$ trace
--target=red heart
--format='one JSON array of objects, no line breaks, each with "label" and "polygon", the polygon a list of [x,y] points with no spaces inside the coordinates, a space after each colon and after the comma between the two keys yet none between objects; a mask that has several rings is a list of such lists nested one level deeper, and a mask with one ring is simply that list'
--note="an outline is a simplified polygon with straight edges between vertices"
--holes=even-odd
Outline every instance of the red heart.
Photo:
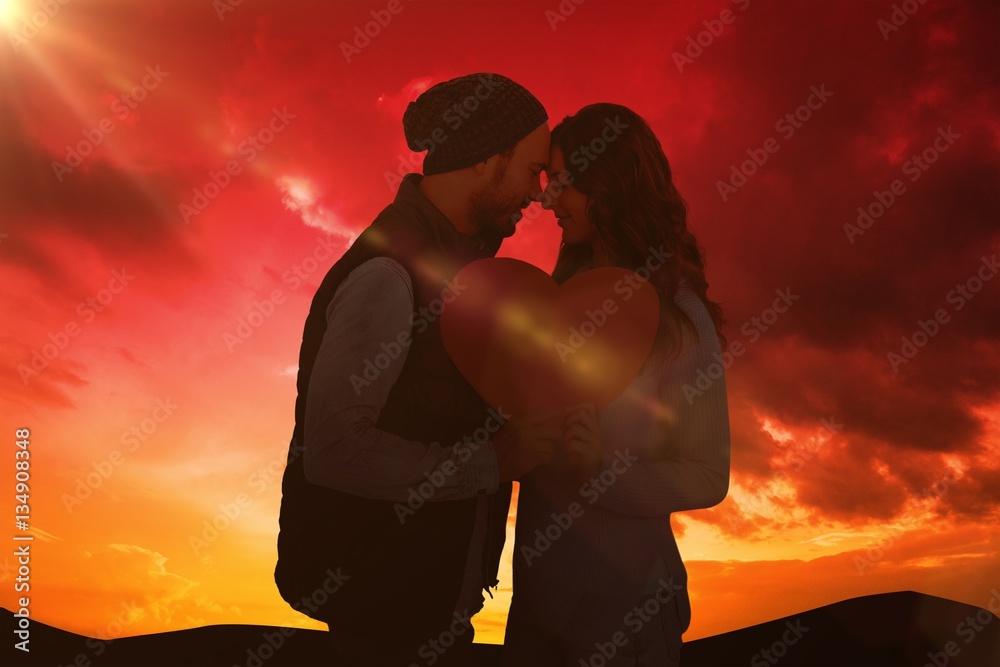
[{"label": "red heart", "polygon": [[579,273],[559,287],[550,276],[531,264],[509,258],[489,258],[471,262],[458,273],[454,282],[462,289],[455,300],[444,308],[440,328],[445,348],[461,373],[489,404],[513,415],[557,409],[589,401],[599,410],[614,401],[638,375],[651,350],[659,322],[659,300],[654,288],[630,270],[616,267],[603,267]]}]

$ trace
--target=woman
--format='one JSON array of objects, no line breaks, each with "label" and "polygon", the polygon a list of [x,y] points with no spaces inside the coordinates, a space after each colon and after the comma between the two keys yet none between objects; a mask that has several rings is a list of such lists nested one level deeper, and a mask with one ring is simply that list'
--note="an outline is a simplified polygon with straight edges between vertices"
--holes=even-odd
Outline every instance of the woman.
[{"label": "woman", "polygon": [[657,139],[643,118],[621,105],[594,103],[554,127],[544,206],[556,214],[563,235],[553,277],[560,284],[579,272],[608,264],[631,269],[645,265],[652,251],[668,256],[648,278],[660,298],[661,314],[656,341],[643,369],[623,395],[598,413],[583,405],[566,418],[565,453],[521,479],[517,513],[513,597],[507,624],[504,653],[506,665],[677,665],[682,635],[691,620],[685,572],[670,525],[670,513],[718,505],[727,494],[729,474],[729,421],[724,377],[697,386],[698,371],[716,362],[723,320],[720,306],[708,299],[703,257],[686,223],[686,207],[672,182],[670,166]]}]

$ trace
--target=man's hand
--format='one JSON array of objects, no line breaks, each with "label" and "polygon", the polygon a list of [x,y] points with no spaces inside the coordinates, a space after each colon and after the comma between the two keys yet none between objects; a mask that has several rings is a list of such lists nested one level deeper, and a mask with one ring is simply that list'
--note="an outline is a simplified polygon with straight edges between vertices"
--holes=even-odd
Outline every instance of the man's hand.
[{"label": "man's hand", "polygon": [[533,413],[510,419],[492,440],[497,456],[501,483],[517,479],[539,465],[549,462],[554,454],[557,443],[562,440],[564,431],[563,418],[565,410],[556,410],[539,413]]}]

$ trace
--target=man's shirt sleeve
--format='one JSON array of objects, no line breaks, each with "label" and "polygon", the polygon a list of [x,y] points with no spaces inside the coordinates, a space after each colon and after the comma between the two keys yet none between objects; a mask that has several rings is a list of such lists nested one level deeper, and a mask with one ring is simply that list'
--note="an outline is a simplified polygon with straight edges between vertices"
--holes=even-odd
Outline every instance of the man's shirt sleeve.
[{"label": "man's shirt sleeve", "polygon": [[[413,308],[412,283],[405,269],[397,261],[382,256],[360,264],[340,285],[327,309],[327,328],[313,368],[306,401],[304,467],[309,482],[368,498],[405,502],[414,491],[429,500],[450,500],[497,492],[500,474],[493,444],[488,441],[476,447],[455,448],[453,443],[424,443],[408,440],[378,428],[375,423],[402,369],[409,349]],[[428,487],[434,487],[431,497],[427,496]]]}]

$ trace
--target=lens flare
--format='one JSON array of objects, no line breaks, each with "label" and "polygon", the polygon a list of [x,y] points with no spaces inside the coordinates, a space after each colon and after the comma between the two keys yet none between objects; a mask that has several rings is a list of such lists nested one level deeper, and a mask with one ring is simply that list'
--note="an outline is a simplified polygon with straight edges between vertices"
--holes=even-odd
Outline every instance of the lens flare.
[{"label": "lens flare", "polygon": [[0,0],[0,26],[7,30],[13,30],[17,25],[21,11],[16,0]]}]

